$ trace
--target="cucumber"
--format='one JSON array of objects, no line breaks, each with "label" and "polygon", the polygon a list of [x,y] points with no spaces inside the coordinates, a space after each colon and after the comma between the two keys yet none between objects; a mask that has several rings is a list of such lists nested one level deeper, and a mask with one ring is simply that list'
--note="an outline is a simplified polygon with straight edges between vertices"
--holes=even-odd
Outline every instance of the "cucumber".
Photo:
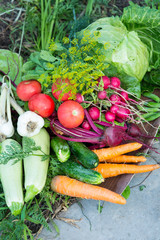
[{"label": "cucumber", "polygon": [[57,157],[60,162],[65,162],[69,159],[70,155],[70,148],[66,140],[62,139],[59,137],[54,137],[51,141],[51,147],[55,153]]},{"label": "cucumber", "polygon": [[60,167],[61,171],[66,175],[70,177],[86,183],[93,184],[99,184],[103,182],[104,180],[101,174],[91,169],[88,169],[84,167],[75,161],[71,159],[70,158],[67,162],[63,163],[61,163],[59,167]]},{"label": "cucumber", "polygon": [[76,158],[84,167],[89,168],[94,168],[98,166],[99,162],[98,156],[96,154],[86,147],[86,145],[80,142],[78,142],[68,141],[68,143],[71,149],[71,151]]}]

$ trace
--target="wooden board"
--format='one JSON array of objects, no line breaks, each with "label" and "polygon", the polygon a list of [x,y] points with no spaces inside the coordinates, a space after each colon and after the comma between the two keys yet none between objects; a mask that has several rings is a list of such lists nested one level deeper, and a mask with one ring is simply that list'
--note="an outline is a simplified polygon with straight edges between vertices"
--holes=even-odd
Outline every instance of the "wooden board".
[{"label": "wooden board", "polygon": [[[120,194],[123,192],[126,187],[130,182],[134,175],[135,174],[122,174],[124,175],[119,175],[119,176],[106,179],[105,178],[105,182],[100,185],[101,186],[105,188],[109,189]],[[157,134],[157,129],[160,125],[160,119],[157,119],[151,123],[154,127],[148,124],[144,124],[144,126],[149,135],[154,136]],[[144,143],[148,144],[152,144],[153,140],[151,139],[147,139],[147,137],[144,141]],[[156,94],[160,96],[160,91],[155,91]],[[140,151],[146,153],[148,152],[148,149],[144,149],[146,150]]]}]

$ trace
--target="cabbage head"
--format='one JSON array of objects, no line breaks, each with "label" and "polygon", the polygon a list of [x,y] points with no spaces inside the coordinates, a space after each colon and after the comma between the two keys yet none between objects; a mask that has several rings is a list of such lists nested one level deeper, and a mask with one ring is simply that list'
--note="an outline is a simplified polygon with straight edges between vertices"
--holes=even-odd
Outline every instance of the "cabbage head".
[{"label": "cabbage head", "polygon": [[120,78],[122,83],[123,87],[128,90],[140,97],[141,92],[140,91],[140,83],[143,78],[149,67],[149,53],[147,47],[140,39],[135,31],[131,31],[129,32],[125,26],[121,21],[119,17],[105,17],[107,18],[102,18],[92,23],[86,28],[77,33],[77,37],[80,39],[86,36],[86,32],[92,38],[99,43],[103,44],[103,55],[105,50],[105,57],[104,61],[110,64],[110,68],[106,69],[106,74],[109,76],[116,76]]}]

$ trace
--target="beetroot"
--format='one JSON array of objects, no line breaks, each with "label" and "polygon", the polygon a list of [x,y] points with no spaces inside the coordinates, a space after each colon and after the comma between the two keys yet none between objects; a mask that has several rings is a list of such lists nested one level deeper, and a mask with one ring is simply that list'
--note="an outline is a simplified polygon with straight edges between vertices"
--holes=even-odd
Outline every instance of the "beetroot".
[{"label": "beetroot", "polygon": [[123,138],[126,134],[124,130],[118,127],[114,126],[115,127],[109,127],[105,129],[103,136],[103,142],[107,144],[109,147],[110,145],[110,147],[119,145],[121,142],[122,144],[122,142],[124,138]]}]

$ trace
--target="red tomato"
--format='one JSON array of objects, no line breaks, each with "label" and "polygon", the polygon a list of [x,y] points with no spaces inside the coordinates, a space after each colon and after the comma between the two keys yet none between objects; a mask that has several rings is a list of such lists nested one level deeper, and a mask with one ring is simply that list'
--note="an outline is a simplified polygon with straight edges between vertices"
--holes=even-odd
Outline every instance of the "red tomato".
[{"label": "red tomato", "polygon": [[[60,99],[59,95],[63,92],[62,91],[65,86],[66,88],[66,84],[69,85],[70,83],[68,79],[57,79],[55,83],[52,84],[52,91],[53,96],[58,100],[63,101],[69,100],[67,99],[71,96],[71,92],[69,91],[68,93],[64,93]],[[59,91],[53,92],[53,91],[57,89],[57,85],[58,86],[61,85],[61,88],[62,90],[57,90]]]},{"label": "red tomato", "polygon": [[58,114],[58,118],[60,122],[64,127],[69,128],[73,128],[77,127],[83,122],[84,118],[84,110],[82,106],[77,102],[72,100],[68,100],[68,101],[63,102],[58,109],[57,114]]},{"label": "red tomato", "polygon": [[27,81],[23,81],[18,84],[16,91],[19,98],[23,101],[27,101],[34,95],[41,92],[41,84],[36,80],[25,80]]},{"label": "red tomato", "polygon": [[49,95],[41,93],[37,94],[31,97],[28,103],[29,110],[34,112],[45,118],[50,116],[53,112],[55,108],[55,105],[53,100]]}]

